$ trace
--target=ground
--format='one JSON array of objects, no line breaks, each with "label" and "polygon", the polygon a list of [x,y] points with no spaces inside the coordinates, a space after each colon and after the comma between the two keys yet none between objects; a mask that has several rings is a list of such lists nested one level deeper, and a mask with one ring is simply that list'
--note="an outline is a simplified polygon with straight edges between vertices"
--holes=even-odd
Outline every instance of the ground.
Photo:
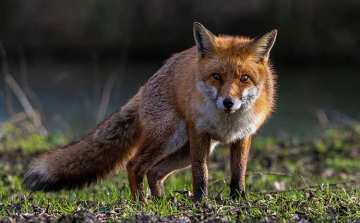
[{"label": "ground", "polygon": [[258,221],[273,222],[302,222],[320,220],[347,221],[355,221],[360,218],[359,176],[360,164],[360,132],[358,126],[351,127],[332,126],[310,139],[302,139],[298,137],[291,139],[280,139],[276,137],[255,137],[248,165],[246,200],[233,201],[229,197],[229,150],[220,146],[212,157],[209,168],[210,180],[209,195],[202,204],[194,204],[191,200],[191,174],[189,169],[175,173],[165,182],[166,198],[158,200],[150,199],[145,205],[132,201],[126,178],[126,171],[120,174],[93,186],[81,190],[65,191],[58,193],[32,193],[21,188],[22,175],[30,159],[38,153],[53,146],[66,144],[67,140],[59,133],[45,139],[35,133],[30,123],[25,122],[19,126],[4,124],[0,128],[0,222],[29,221],[61,221],[65,222],[82,221],[110,221],[129,222],[133,221],[152,222],[164,221],[179,222],[232,222],[237,221],[254,222]]}]

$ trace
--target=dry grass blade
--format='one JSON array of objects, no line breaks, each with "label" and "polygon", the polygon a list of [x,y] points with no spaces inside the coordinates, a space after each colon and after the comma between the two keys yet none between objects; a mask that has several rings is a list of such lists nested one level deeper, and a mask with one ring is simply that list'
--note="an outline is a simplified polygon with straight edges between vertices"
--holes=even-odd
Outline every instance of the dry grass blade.
[{"label": "dry grass blade", "polygon": [[48,136],[48,132],[44,126],[42,125],[40,116],[39,115],[34,109],[25,94],[21,88],[10,74],[5,75],[5,81],[8,85],[13,91],[19,100],[29,118],[31,119],[36,129],[40,135],[44,136]]},{"label": "dry grass blade", "polygon": [[106,82],[102,96],[98,114],[97,116],[96,123],[98,123],[105,118],[106,114],[106,113],[110,99],[112,89],[118,77],[118,74],[114,72],[110,75],[109,76]]}]

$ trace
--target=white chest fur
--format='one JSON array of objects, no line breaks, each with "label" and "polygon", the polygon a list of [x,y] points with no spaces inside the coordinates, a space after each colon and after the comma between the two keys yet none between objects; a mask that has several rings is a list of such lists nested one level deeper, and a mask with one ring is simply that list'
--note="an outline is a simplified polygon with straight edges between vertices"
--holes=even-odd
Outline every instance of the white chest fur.
[{"label": "white chest fur", "polygon": [[202,115],[196,122],[196,126],[199,131],[204,131],[217,136],[222,143],[229,143],[255,133],[262,119],[261,115],[255,115],[251,109],[246,110],[241,108],[232,114],[225,113],[225,112],[220,110],[209,100],[204,107],[199,107],[198,110]]}]

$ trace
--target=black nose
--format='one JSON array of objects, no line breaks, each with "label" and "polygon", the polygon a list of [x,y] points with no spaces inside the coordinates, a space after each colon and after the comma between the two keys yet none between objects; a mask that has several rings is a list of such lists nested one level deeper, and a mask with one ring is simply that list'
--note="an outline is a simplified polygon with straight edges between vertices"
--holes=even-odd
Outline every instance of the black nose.
[{"label": "black nose", "polygon": [[234,104],[232,100],[233,99],[226,98],[223,100],[223,104],[226,108],[230,109],[233,105]]}]

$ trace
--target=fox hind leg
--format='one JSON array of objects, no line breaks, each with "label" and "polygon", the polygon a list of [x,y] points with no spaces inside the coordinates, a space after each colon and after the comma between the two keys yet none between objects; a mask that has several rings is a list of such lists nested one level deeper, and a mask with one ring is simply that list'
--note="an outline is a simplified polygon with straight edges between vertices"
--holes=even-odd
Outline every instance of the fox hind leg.
[{"label": "fox hind leg", "polygon": [[[145,195],[143,185],[143,179],[150,169],[157,164],[164,158],[176,152],[187,144],[188,139],[188,135],[186,123],[180,118],[176,114],[172,114],[170,111],[164,121],[153,122],[152,125],[143,131],[143,135],[144,137],[136,153],[129,161],[127,165],[129,184],[134,200],[138,197],[140,200],[145,201]],[[168,123],[165,127],[163,123]],[[149,119],[148,117],[144,122]],[[171,123],[168,122],[172,119]]]},{"label": "fox hind leg", "polygon": [[188,142],[186,145],[179,149],[175,152],[167,156],[161,160],[153,167],[151,169],[147,174],[148,181],[152,196],[160,198],[165,196],[163,185],[164,180],[176,170],[185,168],[190,166],[191,162],[189,153],[190,149]]},{"label": "fox hind leg", "polygon": [[131,192],[134,200],[135,199],[139,198],[140,201],[145,201],[145,195],[143,183],[144,177],[151,168],[159,161],[166,156],[164,149],[161,145],[161,143],[157,143],[153,140],[148,139],[144,140],[136,154],[131,158],[127,164],[128,178]]}]

